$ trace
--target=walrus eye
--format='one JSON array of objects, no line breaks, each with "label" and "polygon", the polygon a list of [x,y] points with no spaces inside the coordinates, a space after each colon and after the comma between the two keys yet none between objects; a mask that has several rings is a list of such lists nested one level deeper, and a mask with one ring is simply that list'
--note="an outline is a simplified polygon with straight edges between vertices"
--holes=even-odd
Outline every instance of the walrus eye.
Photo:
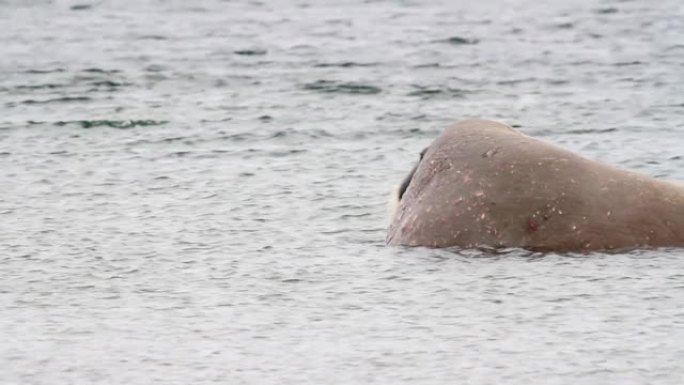
[{"label": "walrus eye", "polygon": [[424,156],[428,148],[426,147],[421,151],[419,156],[419,160],[413,168],[409,174],[402,182],[399,189],[398,194],[398,198],[399,202],[401,200],[411,181],[413,176]]}]

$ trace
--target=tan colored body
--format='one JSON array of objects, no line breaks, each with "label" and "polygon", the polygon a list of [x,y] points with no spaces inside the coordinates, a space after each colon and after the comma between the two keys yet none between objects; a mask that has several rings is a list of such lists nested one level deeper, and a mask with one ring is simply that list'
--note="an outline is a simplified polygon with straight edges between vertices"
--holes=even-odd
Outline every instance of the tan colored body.
[{"label": "tan colored body", "polygon": [[684,185],[622,170],[587,159],[551,144],[526,136],[503,124],[484,120],[468,120],[448,128],[431,144],[415,171],[403,195],[388,232],[387,244],[437,247],[462,246],[519,247],[536,250],[575,251],[639,247],[684,246]]}]

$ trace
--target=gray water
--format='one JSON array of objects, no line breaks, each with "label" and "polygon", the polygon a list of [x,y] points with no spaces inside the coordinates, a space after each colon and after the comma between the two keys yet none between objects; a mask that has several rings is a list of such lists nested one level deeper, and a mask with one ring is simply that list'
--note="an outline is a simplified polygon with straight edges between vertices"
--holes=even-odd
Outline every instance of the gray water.
[{"label": "gray water", "polygon": [[684,252],[680,250],[639,250],[618,254],[537,254],[515,249],[496,254],[476,250],[448,251],[385,247],[386,197],[410,169],[419,152],[450,122],[470,117],[497,119],[592,158],[663,178],[684,179],[684,4],[680,0],[648,1],[293,1],[94,1],[0,0],[0,384],[681,384],[684,380]]}]

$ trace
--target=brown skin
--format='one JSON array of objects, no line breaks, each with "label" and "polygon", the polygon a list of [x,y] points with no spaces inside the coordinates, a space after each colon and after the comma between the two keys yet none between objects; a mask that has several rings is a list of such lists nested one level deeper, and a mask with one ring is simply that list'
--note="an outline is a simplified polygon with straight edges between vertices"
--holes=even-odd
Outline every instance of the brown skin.
[{"label": "brown skin", "polygon": [[649,247],[684,246],[684,184],[660,180],[586,159],[554,145],[526,136],[503,124],[485,120],[467,120],[448,128],[429,146],[408,183],[388,232],[386,244],[437,247],[461,246],[517,247],[545,251],[581,251]]}]

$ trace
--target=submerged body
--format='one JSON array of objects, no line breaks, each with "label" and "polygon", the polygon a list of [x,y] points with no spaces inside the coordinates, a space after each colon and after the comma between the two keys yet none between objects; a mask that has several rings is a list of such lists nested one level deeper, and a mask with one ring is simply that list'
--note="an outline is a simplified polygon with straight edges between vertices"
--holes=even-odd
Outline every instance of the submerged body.
[{"label": "submerged body", "polygon": [[535,250],[574,251],[641,247],[684,246],[684,184],[665,181],[592,161],[551,144],[526,136],[506,125],[486,120],[468,120],[448,128],[426,149],[417,165],[402,185],[399,204],[389,229],[386,243],[394,245],[441,247],[462,246],[520,247]]}]

